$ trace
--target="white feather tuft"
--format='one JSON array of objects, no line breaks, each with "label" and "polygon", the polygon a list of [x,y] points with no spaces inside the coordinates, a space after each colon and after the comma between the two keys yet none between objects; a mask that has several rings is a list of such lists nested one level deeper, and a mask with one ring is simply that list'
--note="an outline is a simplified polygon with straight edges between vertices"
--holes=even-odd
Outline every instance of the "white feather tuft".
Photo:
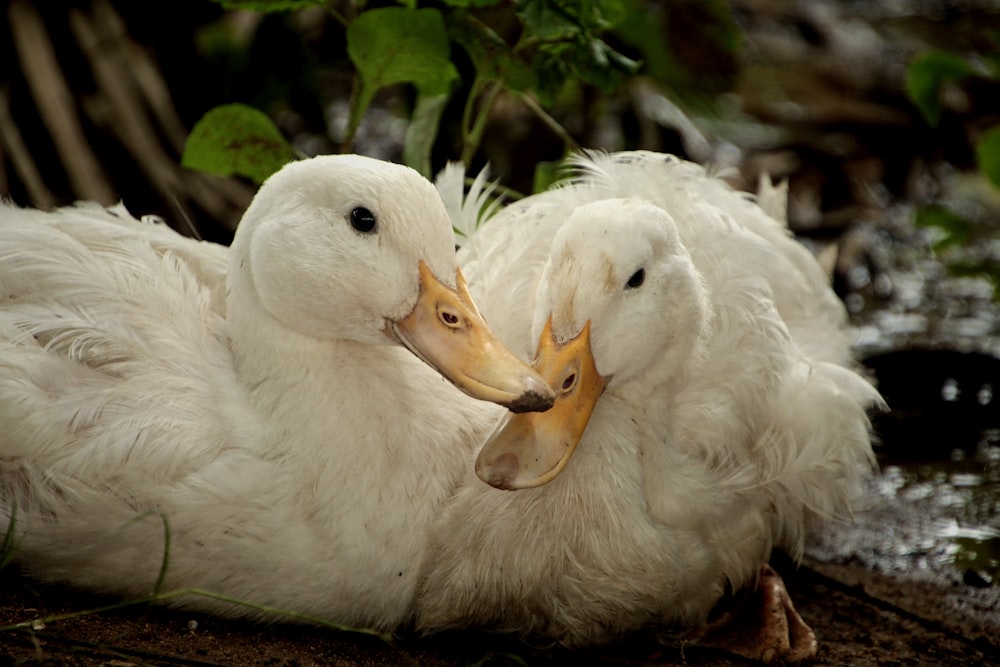
[{"label": "white feather tuft", "polygon": [[467,193],[465,189],[465,168],[460,162],[449,162],[435,178],[435,185],[443,201],[454,230],[456,246],[464,245],[475,233],[479,226],[493,215],[501,203],[494,195],[497,186],[496,182],[489,180],[490,174],[489,165],[485,166],[472,181]]}]

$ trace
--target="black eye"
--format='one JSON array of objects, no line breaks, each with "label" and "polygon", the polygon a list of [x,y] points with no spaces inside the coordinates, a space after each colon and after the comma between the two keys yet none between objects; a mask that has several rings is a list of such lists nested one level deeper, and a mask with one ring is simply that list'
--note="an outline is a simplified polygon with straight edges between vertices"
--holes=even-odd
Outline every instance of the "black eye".
[{"label": "black eye", "polygon": [[643,283],[645,278],[645,273],[644,269],[640,268],[630,277],[626,284],[626,289],[632,289],[640,287]]},{"label": "black eye", "polygon": [[363,207],[356,207],[349,213],[349,220],[352,227],[356,230],[363,233],[370,233],[376,230],[377,222],[376,216],[369,210]]}]

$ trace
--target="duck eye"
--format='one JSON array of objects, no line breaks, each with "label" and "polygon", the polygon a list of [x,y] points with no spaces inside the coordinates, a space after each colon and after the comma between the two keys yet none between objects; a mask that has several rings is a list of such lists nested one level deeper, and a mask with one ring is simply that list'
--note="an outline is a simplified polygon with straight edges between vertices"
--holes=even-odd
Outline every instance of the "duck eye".
[{"label": "duck eye", "polygon": [[352,209],[349,215],[349,220],[352,227],[356,230],[362,233],[371,233],[375,231],[377,224],[376,216],[368,209],[363,207],[357,207]]},{"label": "duck eye", "polygon": [[643,284],[645,276],[645,271],[641,268],[630,277],[626,284],[626,289],[634,289],[639,287]]}]

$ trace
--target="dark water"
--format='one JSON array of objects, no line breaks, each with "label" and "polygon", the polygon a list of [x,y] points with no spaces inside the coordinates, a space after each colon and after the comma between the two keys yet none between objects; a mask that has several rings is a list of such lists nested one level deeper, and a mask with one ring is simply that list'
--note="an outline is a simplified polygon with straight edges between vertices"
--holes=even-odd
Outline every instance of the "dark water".
[{"label": "dark water", "polygon": [[956,457],[955,461],[884,463],[879,476],[873,480],[852,525],[835,526],[832,532],[820,537],[810,552],[811,556],[823,561],[855,563],[881,572],[902,573],[949,583],[959,580],[976,587],[1000,586],[1000,527],[996,518],[1000,515],[1000,447],[992,446],[971,458]]},{"label": "dark water", "polygon": [[840,526],[819,538],[809,555],[823,561],[856,563],[873,569],[981,587],[1000,588],[1000,359],[1000,304],[993,297],[993,284],[982,278],[954,277],[947,268],[948,257],[932,252],[933,232],[913,226],[911,209],[901,206],[890,219],[856,232],[854,265],[846,267],[844,298],[850,309],[856,335],[856,351],[876,376],[893,411],[876,419],[880,473],[873,481],[852,525]]}]

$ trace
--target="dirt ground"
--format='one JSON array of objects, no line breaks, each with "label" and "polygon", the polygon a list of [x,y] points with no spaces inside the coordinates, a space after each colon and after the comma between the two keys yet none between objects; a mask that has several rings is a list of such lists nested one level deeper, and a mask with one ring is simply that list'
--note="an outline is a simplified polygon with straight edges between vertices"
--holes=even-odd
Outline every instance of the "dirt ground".
[{"label": "dirt ground", "polygon": [[[616,645],[574,654],[558,648],[532,646],[515,639],[473,632],[451,633],[428,639],[398,638],[390,642],[372,637],[295,624],[265,625],[213,617],[204,614],[146,606],[133,607],[48,623],[43,628],[0,631],[0,665],[126,665],[337,666],[367,666],[426,665],[433,667],[528,665],[660,666],[681,665],[716,665],[724,667],[752,664],[718,651],[697,646],[663,647],[641,636]],[[960,584],[945,588],[938,584],[922,584],[845,566],[808,563],[797,569],[778,563],[796,606],[819,638],[819,652],[812,665],[1000,665],[1000,597],[996,587],[980,589]],[[89,609],[116,602],[60,587],[37,584],[10,568],[0,571],[0,626]]]}]

